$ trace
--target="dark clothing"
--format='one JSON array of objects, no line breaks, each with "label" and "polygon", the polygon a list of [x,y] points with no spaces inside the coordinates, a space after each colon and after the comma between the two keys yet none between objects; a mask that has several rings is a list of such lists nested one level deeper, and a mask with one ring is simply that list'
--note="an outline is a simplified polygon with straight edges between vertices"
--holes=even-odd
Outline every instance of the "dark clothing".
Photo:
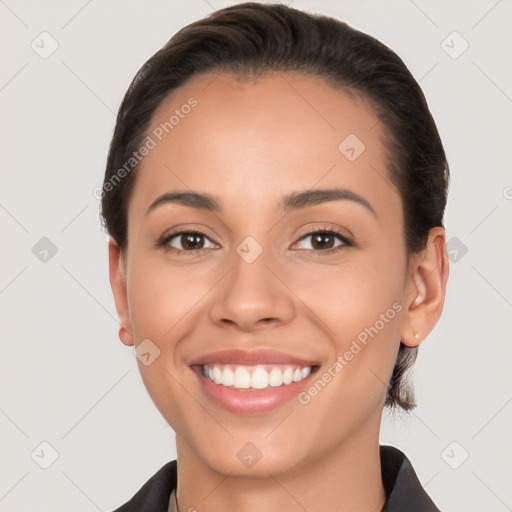
[{"label": "dark clothing", "polygon": [[[382,478],[387,498],[386,502],[381,512],[440,512],[422,487],[410,462],[403,452],[394,447],[381,445],[380,450]],[[169,512],[171,492],[176,489],[177,481],[177,461],[173,460],[165,465],[147,481],[139,491],[126,503],[113,512]]]}]

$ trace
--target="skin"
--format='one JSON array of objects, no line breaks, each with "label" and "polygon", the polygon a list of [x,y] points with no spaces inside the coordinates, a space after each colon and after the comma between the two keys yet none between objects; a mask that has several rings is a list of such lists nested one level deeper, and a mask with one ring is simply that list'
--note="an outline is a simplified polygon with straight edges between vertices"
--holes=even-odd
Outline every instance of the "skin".
[{"label": "skin", "polygon": [[[149,133],[192,96],[199,104],[142,160],[128,211],[128,248],[122,253],[112,239],[109,244],[110,280],[120,321],[120,340],[130,347],[149,337],[161,353],[148,367],[138,361],[140,372],[151,398],[176,433],[178,472],[177,503],[182,512],[194,507],[202,512],[224,510],[265,511],[380,511],[385,501],[379,458],[379,430],[386,391],[401,340],[411,348],[421,343],[437,323],[443,307],[449,268],[443,227],[431,229],[425,251],[408,258],[403,233],[402,201],[384,166],[383,127],[363,100],[327,85],[320,78],[282,72],[244,81],[229,75],[198,75],[167,97],[154,115]],[[250,417],[221,410],[205,396],[187,363],[200,355],[228,348],[273,349],[321,362],[320,376],[342,355],[365,327],[372,326],[395,302],[403,308],[306,406],[294,400],[271,412]],[[377,214],[350,200],[332,201],[284,213],[278,202],[290,192],[333,187],[347,188],[368,200]],[[169,203],[145,213],[152,201],[165,192],[192,190],[217,196],[224,210],[215,213]],[[208,235],[198,241],[205,249],[177,254],[155,246],[160,236],[197,227]],[[340,249],[329,254],[308,235],[320,227],[337,228],[355,241],[351,248],[336,238],[323,242]],[[337,148],[348,134],[355,134],[367,147],[355,161],[349,161]],[[250,265],[236,253],[236,247],[249,235],[263,248],[263,253]],[[248,441],[254,444],[263,456],[251,469],[242,464],[236,454]],[[177,235],[167,246],[184,250],[187,240]]]}]

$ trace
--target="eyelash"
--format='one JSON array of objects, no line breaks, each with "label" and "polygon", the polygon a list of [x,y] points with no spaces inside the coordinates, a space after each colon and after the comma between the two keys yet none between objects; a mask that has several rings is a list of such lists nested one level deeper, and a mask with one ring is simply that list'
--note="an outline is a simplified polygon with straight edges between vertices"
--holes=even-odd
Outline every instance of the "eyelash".
[{"label": "eyelash", "polygon": [[[318,228],[303,235],[298,239],[296,243],[301,241],[309,236],[317,234],[322,234],[333,235],[343,242],[343,244],[326,250],[307,250],[315,254],[315,257],[327,254],[330,254],[347,247],[351,247],[355,244],[352,241],[339,231],[333,228]],[[210,248],[203,248],[191,250],[184,250],[168,247],[167,244],[174,238],[186,234],[194,234],[202,236],[209,239],[208,235],[200,230],[196,229],[190,229],[173,233],[163,238],[156,243],[157,247],[162,248],[166,251],[179,255],[183,253],[197,254]]]}]

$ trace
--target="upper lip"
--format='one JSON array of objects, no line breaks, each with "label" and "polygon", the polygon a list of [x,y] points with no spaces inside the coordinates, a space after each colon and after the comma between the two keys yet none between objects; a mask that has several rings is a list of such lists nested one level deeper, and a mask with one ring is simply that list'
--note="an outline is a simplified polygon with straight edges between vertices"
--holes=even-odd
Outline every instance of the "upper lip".
[{"label": "upper lip", "polygon": [[268,364],[285,364],[296,365],[305,367],[318,365],[318,362],[301,358],[288,354],[272,350],[261,350],[247,351],[239,349],[229,349],[203,355],[189,362],[190,366],[199,365],[205,365],[218,363],[221,364]]}]

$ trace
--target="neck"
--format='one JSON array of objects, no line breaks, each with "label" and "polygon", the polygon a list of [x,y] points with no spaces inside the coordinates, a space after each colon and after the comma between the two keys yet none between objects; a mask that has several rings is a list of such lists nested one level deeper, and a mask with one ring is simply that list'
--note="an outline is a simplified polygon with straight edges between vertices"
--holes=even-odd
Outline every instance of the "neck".
[{"label": "neck", "polygon": [[204,512],[215,512],[219,510],[239,510],[243,512],[280,512],[284,510],[292,512],[317,512],[336,509],[351,512],[364,510],[370,512],[380,512],[385,502],[386,496],[382,481],[378,435],[370,443],[367,435],[353,439],[327,454],[319,454],[315,460],[274,476],[271,470],[265,473],[269,476],[255,479],[222,474],[200,459],[196,455],[182,439],[177,436],[177,465],[178,475],[177,498],[180,511],[197,510]]}]

